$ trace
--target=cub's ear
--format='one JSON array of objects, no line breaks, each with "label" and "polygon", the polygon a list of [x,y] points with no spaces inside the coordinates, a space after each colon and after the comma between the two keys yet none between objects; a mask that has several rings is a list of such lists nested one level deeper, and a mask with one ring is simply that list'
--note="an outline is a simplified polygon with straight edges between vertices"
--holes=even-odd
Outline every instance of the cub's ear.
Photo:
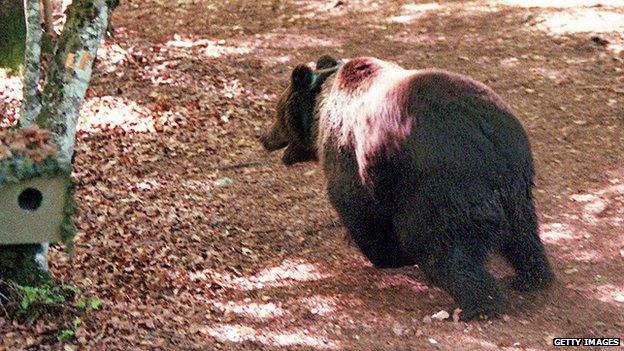
[{"label": "cub's ear", "polygon": [[314,74],[311,68],[302,64],[295,67],[293,71],[291,76],[292,86],[294,90],[304,90],[309,88],[314,78]]},{"label": "cub's ear", "polygon": [[332,68],[338,65],[338,61],[332,57],[328,55],[322,55],[318,60],[316,64],[316,69],[319,70],[330,68]]}]

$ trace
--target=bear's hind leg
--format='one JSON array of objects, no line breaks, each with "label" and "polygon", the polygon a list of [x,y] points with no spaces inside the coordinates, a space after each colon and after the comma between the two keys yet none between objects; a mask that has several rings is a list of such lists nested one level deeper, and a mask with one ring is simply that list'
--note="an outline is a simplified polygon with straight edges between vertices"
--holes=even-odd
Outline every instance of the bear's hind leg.
[{"label": "bear's hind leg", "polygon": [[454,299],[459,305],[462,311],[460,316],[462,320],[468,320],[480,317],[492,317],[497,315],[505,298],[497,286],[494,277],[485,269],[485,253],[475,252],[461,243],[457,243],[448,248],[448,252],[437,259],[433,258],[428,262],[424,262],[420,266],[431,281],[451,294]]},{"label": "bear's hind leg", "polygon": [[508,215],[510,231],[505,238],[500,248],[500,252],[514,268],[517,274],[512,283],[512,287],[518,290],[525,291],[537,290],[546,288],[551,285],[554,279],[554,275],[550,267],[543,244],[539,238],[537,221],[534,208],[532,201],[527,200],[525,204],[515,206],[512,211],[508,211]]}]

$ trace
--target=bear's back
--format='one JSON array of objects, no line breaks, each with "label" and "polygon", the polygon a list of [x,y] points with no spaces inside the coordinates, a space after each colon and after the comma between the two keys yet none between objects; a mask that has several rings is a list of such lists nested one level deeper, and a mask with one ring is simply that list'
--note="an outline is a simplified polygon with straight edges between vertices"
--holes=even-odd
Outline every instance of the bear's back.
[{"label": "bear's back", "polygon": [[[341,71],[326,91],[325,103],[321,108],[320,128],[321,134],[320,152],[326,170],[340,168],[340,173],[358,175],[362,184],[375,187],[383,183],[384,192],[395,186],[401,189],[410,189],[426,186],[447,191],[454,188],[478,192],[531,183],[534,174],[530,148],[526,134],[513,112],[493,90],[469,77],[437,69],[409,71],[394,65],[382,64],[377,65],[375,74],[368,74],[365,85],[358,87],[355,79],[341,79]],[[377,60],[360,59],[355,67],[364,63],[376,65]]]},{"label": "bear's back", "polygon": [[493,90],[483,84],[465,76],[439,70],[428,70],[419,72],[412,77],[407,94],[406,107],[409,116],[414,119],[412,131],[402,148],[407,152],[415,152],[418,156],[413,160],[421,170],[441,168],[446,172],[459,172],[463,178],[471,175],[488,177],[493,173],[504,173],[528,170],[532,173],[532,160],[529,142],[524,130],[514,113]]}]

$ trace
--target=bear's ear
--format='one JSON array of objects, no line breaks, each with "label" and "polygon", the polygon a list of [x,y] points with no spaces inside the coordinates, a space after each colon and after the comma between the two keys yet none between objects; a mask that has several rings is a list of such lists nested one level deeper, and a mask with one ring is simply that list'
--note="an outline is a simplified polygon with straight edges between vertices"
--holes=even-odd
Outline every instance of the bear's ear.
[{"label": "bear's ear", "polygon": [[309,88],[314,78],[314,74],[311,68],[305,65],[301,64],[301,65],[296,66],[292,73],[291,80],[293,89],[297,91],[304,90]]},{"label": "bear's ear", "polygon": [[316,69],[319,70],[325,69],[332,68],[338,65],[338,61],[332,57],[328,55],[322,55],[318,60],[316,64]]}]

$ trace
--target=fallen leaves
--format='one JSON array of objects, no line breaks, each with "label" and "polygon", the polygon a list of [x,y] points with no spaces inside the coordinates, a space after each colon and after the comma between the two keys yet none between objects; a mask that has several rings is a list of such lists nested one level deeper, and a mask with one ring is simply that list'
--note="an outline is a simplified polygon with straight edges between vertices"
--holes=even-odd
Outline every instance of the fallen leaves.
[{"label": "fallen leaves", "polygon": [[56,156],[58,150],[56,145],[52,140],[52,134],[47,130],[41,129],[35,126],[19,130],[10,129],[4,130],[0,130],[0,160],[18,157],[25,157],[37,162],[41,162],[47,158]]}]

